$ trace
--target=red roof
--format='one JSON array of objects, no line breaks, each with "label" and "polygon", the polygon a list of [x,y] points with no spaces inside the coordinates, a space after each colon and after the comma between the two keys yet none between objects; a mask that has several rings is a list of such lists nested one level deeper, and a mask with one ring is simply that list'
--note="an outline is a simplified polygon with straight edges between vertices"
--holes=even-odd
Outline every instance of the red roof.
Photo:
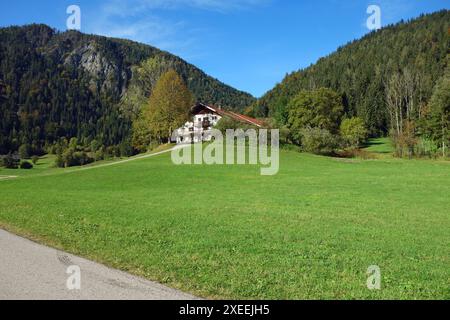
[{"label": "red roof", "polygon": [[220,108],[213,106],[200,103],[198,104],[192,108],[192,113],[197,114],[200,112],[195,110],[204,109],[208,109],[213,112],[221,116],[227,116],[235,120],[240,122],[244,122],[258,127],[262,127],[263,125],[263,121],[247,116],[236,113],[236,112],[224,110]]}]

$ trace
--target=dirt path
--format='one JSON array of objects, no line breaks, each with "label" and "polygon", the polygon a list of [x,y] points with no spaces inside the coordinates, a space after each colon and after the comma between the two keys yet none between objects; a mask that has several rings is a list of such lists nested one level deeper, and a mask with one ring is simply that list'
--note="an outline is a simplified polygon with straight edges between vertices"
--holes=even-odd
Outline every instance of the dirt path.
[{"label": "dirt path", "polygon": [[176,148],[179,148],[179,145],[174,147],[163,151],[137,156],[122,160],[112,162],[103,164],[98,164],[90,165],[82,167],[73,167],[51,172],[46,172],[35,174],[28,175],[24,176],[12,176],[0,175],[0,181],[5,180],[18,178],[21,179],[39,177],[56,175],[61,174],[65,174],[74,173],[82,171],[91,170],[106,167],[118,165],[130,162],[149,158],[164,154],[170,152]]},{"label": "dirt path", "polygon": [[0,175],[0,180],[4,180],[17,178],[17,176],[12,176]]}]

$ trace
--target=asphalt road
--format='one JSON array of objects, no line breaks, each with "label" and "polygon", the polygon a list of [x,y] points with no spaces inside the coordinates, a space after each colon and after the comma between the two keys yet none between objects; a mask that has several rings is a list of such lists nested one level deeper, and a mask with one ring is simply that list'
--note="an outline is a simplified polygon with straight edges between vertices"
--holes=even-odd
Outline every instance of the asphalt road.
[{"label": "asphalt road", "polygon": [[0,229],[0,300],[107,300],[111,299],[154,300],[185,300],[197,299],[193,296],[117,270],[112,269],[100,264],[44,246],[12,234]]}]

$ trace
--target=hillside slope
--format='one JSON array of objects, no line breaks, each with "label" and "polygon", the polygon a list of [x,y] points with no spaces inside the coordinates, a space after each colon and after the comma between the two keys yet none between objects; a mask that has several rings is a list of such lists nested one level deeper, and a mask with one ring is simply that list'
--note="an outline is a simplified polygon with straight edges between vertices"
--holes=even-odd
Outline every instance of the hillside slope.
[{"label": "hillside slope", "polygon": [[442,75],[445,68],[445,58],[448,52],[450,45],[449,29],[450,25],[450,10],[444,10],[407,22],[401,22],[371,33],[361,39],[348,44],[327,57],[321,59],[315,64],[305,69],[291,73],[279,84],[265,95],[255,104],[250,112],[257,116],[272,116],[280,118],[288,101],[301,90],[322,87],[332,88],[341,94],[348,114],[357,115],[363,118],[373,134],[387,132],[387,118],[384,97],[385,89],[384,85],[389,77],[395,72],[408,69],[418,77],[420,90],[416,92],[416,100],[420,103],[426,103],[430,98],[434,84]]},{"label": "hillside slope", "polygon": [[25,143],[33,145],[33,149],[39,149],[61,137],[76,137],[87,142],[96,139],[107,145],[119,144],[127,135],[130,127],[128,120],[123,118],[118,110],[117,105],[127,89],[132,77],[132,68],[148,58],[159,57],[176,70],[184,79],[197,100],[237,110],[241,110],[255,101],[251,95],[232,88],[209,76],[196,67],[173,55],[150,46],[130,41],[83,34],[76,31],[58,32],[45,25],[29,25],[22,27],[11,27],[0,29],[0,154],[12,150]]},{"label": "hillside slope", "polygon": [[[412,161],[400,159],[358,160],[353,161],[302,154],[295,151],[280,150],[280,172],[274,176],[260,176],[260,165],[174,165],[169,154],[89,170],[81,169],[13,170],[0,168],[0,175],[24,175],[16,179],[0,181],[0,225],[74,254],[131,272],[205,298],[240,299],[449,299],[449,266],[450,220],[448,209],[450,205],[450,163],[443,161]],[[382,269],[382,290],[367,290],[367,267],[376,264]],[[199,182],[206,188],[218,192],[200,192]],[[199,209],[199,203],[208,203],[207,207]]]}]

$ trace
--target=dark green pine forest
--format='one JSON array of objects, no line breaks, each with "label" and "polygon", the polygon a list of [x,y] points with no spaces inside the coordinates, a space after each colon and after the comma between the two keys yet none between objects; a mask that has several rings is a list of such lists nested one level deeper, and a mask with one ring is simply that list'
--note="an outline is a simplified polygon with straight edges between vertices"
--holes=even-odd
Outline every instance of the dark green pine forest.
[{"label": "dark green pine forest", "polygon": [[[77,138],[79,145],[89,145],[92,141],[103,146],[114,146],[127,142],[130,136],[131,126],[131,119],[121,112],[120,104],[133,80],[134,68],[149,59],[164,62],[164,68],[173,69],[181,76],[194,96],[196,100],[240,111],[256,100],[250,95],[232,88],[207,75],[194,66],[173,55],[150,46],[130,41],[83,34],[75,31],[59,32],[45,25],[30,25],[21,27],[0,28],[0,154],[18,150],[20,146],[26,146],[31,154],[45,153],[50,146],[62,138]],[[155,70],[160,74],[166,70]]]},{"label": "dark green pine forest", "polygon": [[393,74],[407,72],[413,74],[416,81],[415,91],[413,99],[417,105],[426,105],[431,98],[435,84],[443,76],[446,65],[446,57],[449,52],[450,44],[450,11],[445,10],[429,15],[424,15],[414,20],[395,24],[369,34],[359,40],[349,43],[330,55],[321,59],[316,63],[306,68],[287,75],[281,83],[277,85],[249,108],[246,113],[258,117],[274,117],[279,125],[285,125],[289,121],[286,108],[290,101],[302,90],[314,90],[322,87],[329,88],[337,92],[342,98],[346,115],[350,117],[356,116],[362,118],[372,136],[386,135],[389,131],[389,118],[386,105],[386,90],[387,84]]}]

